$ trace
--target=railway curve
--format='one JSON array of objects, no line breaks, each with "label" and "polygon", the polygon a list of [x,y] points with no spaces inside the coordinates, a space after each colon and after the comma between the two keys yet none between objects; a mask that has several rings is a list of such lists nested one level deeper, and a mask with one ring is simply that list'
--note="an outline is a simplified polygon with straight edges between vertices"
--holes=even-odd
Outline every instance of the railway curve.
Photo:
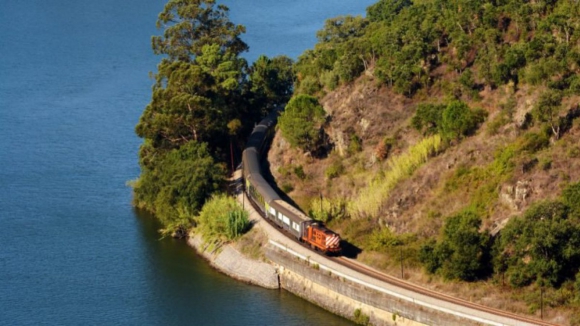
[{"label": "railway curve", "polygon": [[[444,313],[448,313],[480,323],[488,325],[532,325],[553,326],[557,325],[550,322],[489,307],[431,290],[390,275],[385,274],[355,260],[344,257],[329,257],[309,248],[302,242],[287,232],[283,232],[280,224],[273,223],[272,218],[268,218],[268,212],[270,208],[266,201],[268,197],[276,196],[273,190],[264,179],[256,161],[262,159],[264,147],[264,143],[275,123],[272,113],[269,117],[260,122],[250,136],[244,155],[244,164],[248,164],[247,159],[254,166],[251,177],[259,177],[260,189],[265,189],[269,193],[260,194],[260,201],[249,199],[257,194],[248,190],[249,183],[247,179],[249,175],[245,170],[243,174],[245,187],[242,193],[242,199],[252,204],[254,210],[270,227],[268,232],[271,244],[296,256],[303,259],[314,255],[321,268],[340,274],[352,281],[357,282],[374,289],[394,296]],[[303,250],[309,250],[306,255],[297,252]],[[286,239],[276,241],[271,238],[280,239],[280,235]],[[293,249],[289,249],[288,243],[294,244]],[[277,232],[279,235],[273,236],[272,232]],[[250,155],[245,154],[251,149]],[[244,199],[247,194],[250,198]],[[283,241],[286,245],[280,245]]]}]

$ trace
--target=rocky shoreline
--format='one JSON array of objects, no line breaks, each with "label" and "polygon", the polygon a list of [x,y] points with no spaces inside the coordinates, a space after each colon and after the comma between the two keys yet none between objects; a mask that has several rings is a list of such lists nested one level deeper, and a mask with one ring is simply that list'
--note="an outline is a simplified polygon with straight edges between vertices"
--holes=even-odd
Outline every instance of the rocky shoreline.
[{"label": "rocky shoreline", "polygon": [[192,247],[214,267],[219,271],[235,279],[251,284],[257,285],[269,289],[280,289],[279,277],[277,270],[273,265],[263,262],[247,258],[230,244],[223,245],[217,248],[209,248],[203,241],[201,235],[197,234],[190,234],[187,242]]}]

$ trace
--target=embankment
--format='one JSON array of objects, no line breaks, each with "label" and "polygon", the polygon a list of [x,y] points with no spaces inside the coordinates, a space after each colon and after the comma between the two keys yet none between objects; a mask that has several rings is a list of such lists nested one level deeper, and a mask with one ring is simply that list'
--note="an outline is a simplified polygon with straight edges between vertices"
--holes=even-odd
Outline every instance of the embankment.
[{"label": "embankment", "polygon": [[188,244],[194,248],[203,257],[208,260],[211,265],[218,270],[231,277],[238,280],[270,289],[279,289],[279,284],[278,275],[275,267],[271,264],[250,259],[244,256],[230,245],[226,245],[216,248],[211,248],[204,244],[201,236],[196,234],[190,234]]}]

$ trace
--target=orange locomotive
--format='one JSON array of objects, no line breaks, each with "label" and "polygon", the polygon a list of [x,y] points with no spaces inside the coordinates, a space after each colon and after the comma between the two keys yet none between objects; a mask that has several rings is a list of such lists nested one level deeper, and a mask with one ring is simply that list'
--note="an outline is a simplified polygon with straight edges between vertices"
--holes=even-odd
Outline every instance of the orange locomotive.
[{"label": "orange locomotive", "polygon": [[306,227],[306,229],[301,239],[303,241],[309,244],[313,249],[321,251],[327,254],[340,254],[341,250],[340,245],[340,236],[327,228],[319,222],[311,221]]}]

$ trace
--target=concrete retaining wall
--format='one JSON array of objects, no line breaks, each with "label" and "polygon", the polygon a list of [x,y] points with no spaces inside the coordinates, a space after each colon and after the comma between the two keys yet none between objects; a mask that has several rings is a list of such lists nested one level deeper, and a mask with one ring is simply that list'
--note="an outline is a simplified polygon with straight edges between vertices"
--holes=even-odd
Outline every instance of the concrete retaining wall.
[{"label": "concrete retaining wall", "polygon": [[479,323],[446,314],[405,301],[356,283],[351,282],[329,272],[319,269],[314,265],[269,246],[266,250],[266,257],[278,266],[281,287],[334,313],[349,319],[354,319],[354,313],[357,308],[369,318],[370,323],[376,325],[479,325]]}]

